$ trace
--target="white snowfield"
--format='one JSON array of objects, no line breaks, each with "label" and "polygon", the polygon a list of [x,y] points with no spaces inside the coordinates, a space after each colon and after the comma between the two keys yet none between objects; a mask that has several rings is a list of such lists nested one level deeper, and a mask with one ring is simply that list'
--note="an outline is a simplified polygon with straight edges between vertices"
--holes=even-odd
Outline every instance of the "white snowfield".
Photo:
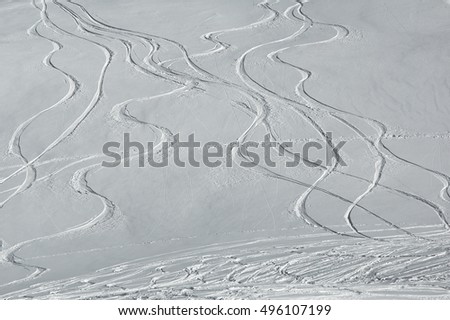
[{"label": "white snowfield", "polygon": [[[450,2],[446,0],[188,0],[0,0],[0,104],[0,299],[106,299],[365,298],[450,298]],[[137,167],[137,156],[133,154],[131,167],[103,168],[103,143],[122,140],[125,132],[141,143],[154,142],[154,153],[161,153],[162,143],[194,133],[197,141],[237,142],[262,141],[267,133],[275,142],[293,141],[295,146],[276,158],[275,168],[262,163],[250,169],[238,165],[247,155],[233,151],[233,167]],[[345,144],[339,151],[346,167],[334,160],[330,165],[285,167],[284,163],[308,141],[317,141],[334,147],[344,140]]]}]

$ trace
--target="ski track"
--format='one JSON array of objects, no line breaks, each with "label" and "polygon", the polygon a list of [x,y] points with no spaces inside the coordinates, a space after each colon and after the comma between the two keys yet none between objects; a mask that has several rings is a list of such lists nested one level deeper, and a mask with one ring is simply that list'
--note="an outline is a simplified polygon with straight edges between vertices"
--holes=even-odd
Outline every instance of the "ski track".
[{"label": "ski track", "polygon": [[[62,299],[133,298],[266,298],[308,295],[315,297],[338,296],[344,298],[359,296],[377,297],[389,295],[389,291],[401,290],[405,297],[416,296],[414,290],[429,290],[439,297],[448,297],[449,277],[447,270],[450,265],[448,243],[440,237],[450,228],[444,207],[417,195],[382,184],[381,180],[388,160],[417,168],[436,177],[444,185],[438,196],[446,202],[450,201],[450,176],[396,155],[382,141],[388,138],[386,125],[378,121],[338,109],[311,96],[304,87],[311,75],[311,71],[286,61],[281,57],[284,52],[342,40],[350,34],[344,26],[314,21],[302,11],[305,1],[286,2],[287,6],[282,13],[271,7],[281,2],[266,0],[256,5],[265,11],[260,19],[247,25],[201,34],[201,39],[212,43],[213,47],[203,52],[190,54],[181,43],[168,38],[113,26],[95,17],[83,6],[75,1],[34,0],[30,3],[40,12],[40,19],[28,30],[29,34],[47,41],[54,47],[43,59],[43,64],[63,75],[68,86],[67,92],[58,102],[42,110],[20,124],[11,137],[7,152],[23,164],[10,167],[15,171],[0,180],[0,185],[23,173],[25,177],[20,185],[0,192],[10,194],[0,204],[0,210],[18,195],[63,172],[86,162],[102,160],[102,155],[89,155],[76,159],[64,158],[41,161],[43,157],[76,132],[101,102],[105,94],[103,87],[109,67],[115,62],[114,57],[119,54],[109,43],[120,44],[125,51],[125,62],[141,74],[168,83],[173,89],[156,95],[132,98],[116,104],[110,111],[111,118],[122,126],[146,126],[158,136],[159,142],[151,152],[159,153],[163,142],[175,143],[171,129],[132,115],[131,106],[148,107],[154,100],[192,91],[207,92],[209,88],[218,86],[236,92],[238,100],[231,101],[234,106],[253,117],[253,121],[235,141],[243,144],[261,125],[281,147],[280,139],[270,123],[269,114],[276,108],[286,108],[293,111],[317,132],[323,141],[334,149],[335,145],[326,135],[326,130],[315,117],[319,114],[342,124],[354,133],[376,157],[372,180],[341,171],[336,160],[330,167],[318,166],[321,173],[314,183],[310,184],[259,165],[250,170],[270,178],[286,181],[306,189],[294,202],[293,213],[309,226],[318,227],[328,233],[316,235],[323,240],[307,242],[309,235],[293,239],[279,238],[241,243],[227,243],[199,248],[165,257],[145,258],[102,269],[84,276],[48,282],[36,282],[37,278],[49,272],[48,268],[23,261],[17,256],[20,250],[35,243],[65,237],[81,236],[88,232],[101,232],[121,224],[126,217],[112,200],[96,191],[89,185],[88,176],[102,169],[101,162],[90,163],[74,171],[70,184],[73,191],[98,199],[103,205],[102,211],[83,223],[60,232],[28,240],[5,247],[6,241],[0,240],[0,261],[31,271],[26,277],[2,284],[0,288],[35,281],[27,288],[5,294],[1,298],[58,298]],[[36,156],[29,160],[21,146],[21,138],[33,121],[48,114],[52,110],[68,103],[77,95],[82,83],[51,60],[55,54],[63,54],[64,42],[72,37],[100,48],[105,59],[99,75],[96,90],[85,110],[53,141]],[[370,196],[377,189],[386,190],[415,201],[432,210],[441,221],[445,231],[417,232],[398,226],[361,204],[362,200]],[[240,49],[233,44],[222,41],[219,37],[228,33],[256,31],[261,27],[274,28],[286,22],[300,24],[296,32],[278,39],[256,45],[244,51],[236,60],[235,69],[239,84],[216,75],[201,66],[202,59]],[[302,76],[293,89],[296,99],[281,95],[276,90],[265,86],[246,69],[250,59],[267,59],[274,66],[292,69]],[[349,206],[342,216],[349,231],[319,222],[314,213],[307,210],[307,201],[316,191],[345,203]],[[352,201],[323,187],[330,175],[342,175],[367,183],[367,188]],[[358,230],[352,219],[355,208],[377,219],[387,230],[398,230],[400,235],[380,238],[367,235],[374,230]],[[297,40],[315,25],[332,28],[337,32],[332,38],[315,42],[296,44]],[[68,17],[78,29],[76,34],[59,26],[48,15],[49,4]],[[45,164],[59,161],[70,162],[49,174],[37,179],[37,168]],[[183,57],[161,61],[158,55],[161,48],[176,50]],[[376,135],[364,133],[351,119],[361,120],[374,129]],[[41,26],[63,37],[61,42],[42,34]],[[248,157],[235,148],[233,160],[237,163]],[[144,45],[149,53],[141,59],[134,48]],[[191,72],[174,68],[175,61],[183,63]],[[286,149],[285,157],[292,157],[293,153]]]}]

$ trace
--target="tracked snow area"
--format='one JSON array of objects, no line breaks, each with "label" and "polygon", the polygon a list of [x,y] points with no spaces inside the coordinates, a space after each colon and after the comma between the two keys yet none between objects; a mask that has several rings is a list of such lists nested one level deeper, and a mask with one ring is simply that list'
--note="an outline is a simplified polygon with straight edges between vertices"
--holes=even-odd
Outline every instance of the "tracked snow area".
[{"label": "tracked snow area", "polygon": [[[450,299],[450,2],[446,0],[126,0],[1,0],[0,5],[0,106],[0,299],[182,299],[401,298]],[[275,168],[262,163],[248,169],[237,164],[247,156],[234,151],[232,167],[138,167],[135,155],[131,167],[102,167],[104,143],[122,140],[125,132],[141,143],[153,142],[155,154],[178,133],[185,138],[192,133],[202,143],[213,141],[220,143],[263,141],[266,133],[277,143],[293,141],[293,148],[277,156]],[[346,166],[334,161],[326,165],[286,167],[285,163],[307,141],[321,142],[331,148],[345,142],[339,153]]]}]

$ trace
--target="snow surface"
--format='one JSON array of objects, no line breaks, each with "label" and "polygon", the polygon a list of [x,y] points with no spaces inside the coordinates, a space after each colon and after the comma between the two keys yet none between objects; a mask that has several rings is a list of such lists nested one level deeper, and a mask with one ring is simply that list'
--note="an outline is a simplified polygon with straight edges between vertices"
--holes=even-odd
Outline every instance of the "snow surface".
[{"label": "snow surface", "polygon": [[[450,2],[446,0],[310,0],[246,0],[94,0],[4,0],[0,2],[0,95],[1,99],[0,150],[0,298],[78,299],[141,298],[450,298],[450,239],[449,235],[450,129]],[[298,152],[303,141],[325,141],[325,132],[333,133],[332,145],[347,141],[340,154],[348,166],[297,167],[288,169],[282,163],[290,154],[278,158],[279,166],[198,168],[102,167],[102,145],[108,141],[121,141],[125,131],[144,143],[170,141],[177,132],[185,138],[192,133],[202,142],[262,141],[267,132],[278,141],[294,141]],[[243,155],[234,153],[236,163]]]}]

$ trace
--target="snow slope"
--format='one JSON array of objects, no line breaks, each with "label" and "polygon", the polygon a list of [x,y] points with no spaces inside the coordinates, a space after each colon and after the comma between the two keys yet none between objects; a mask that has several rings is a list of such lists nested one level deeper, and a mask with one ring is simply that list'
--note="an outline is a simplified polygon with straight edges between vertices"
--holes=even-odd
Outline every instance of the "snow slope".
[{"label": "snow slope", "polygon": [[[450,3],[442,0],[371,1],[367,0],[256,1],[180,0],[35,0],[29,1],[0,1],[1,32],[0,94],[2,105],[0,145],[0,293],[2,299],[195,298],[449,298],[450,220],[450,151],[446,146],[450,137],[450,43]],[[131,167],[102,168],[102,145],[108,141],[122,141],[125,131],[141,143],[155,142],[154,152],[159,153],[163,142],[172,141],[178,132],[185,140],[192,132],[201,143],[262,141],[266,133],[279,143],[293,140],[295,148],[278,157],[275,169],[264,164],[248,169],[237,165],[246,155],[233,152],[234,167],[138,168],[136,155]],[[314,168],[304,165],[288,169],[284,164],[307,141],[318,141],[332,148],[346,141],[339,153],[347,166],[334,162]]]}]

